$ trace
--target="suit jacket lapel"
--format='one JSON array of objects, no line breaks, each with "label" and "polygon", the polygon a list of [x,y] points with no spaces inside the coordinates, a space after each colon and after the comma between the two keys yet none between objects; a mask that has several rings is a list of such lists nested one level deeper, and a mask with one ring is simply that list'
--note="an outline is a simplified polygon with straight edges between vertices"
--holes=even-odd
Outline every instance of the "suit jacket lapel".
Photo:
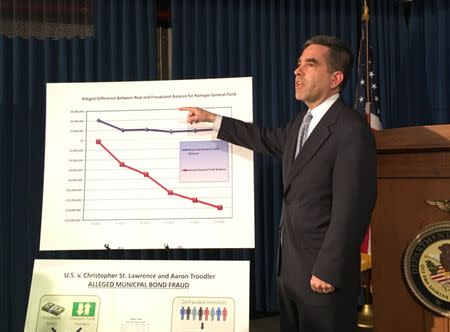
[{"label": "suit jacket lapel", "polygon": [[[329,137],[331,133],[329,127],[335,123],[343,102],[340,97],[330,108],[325,114],[314,129],[313,131],[304,144],[295,160],[293,159],[294,157],[296,145],[296,139],[291,139],[291,143],[293,140],[295,143],[291,144],[287,154],[289,159],[287,168],[286,169],[286,175],[284,183],[284,192],[286,192],[293,180],[305,166],[313,157],[323,144]],[[300,124],[293,126],[297,138],[299,128],[301,123],[300,119]],[[304,115],[298,118],[303,119]],[[295,136],[293,132],[291,136]]]}]

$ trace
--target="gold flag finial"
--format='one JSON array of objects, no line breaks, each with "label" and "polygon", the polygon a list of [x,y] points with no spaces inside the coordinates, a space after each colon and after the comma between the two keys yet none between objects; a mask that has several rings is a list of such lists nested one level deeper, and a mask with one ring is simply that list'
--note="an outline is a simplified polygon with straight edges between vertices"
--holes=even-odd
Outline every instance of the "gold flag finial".
[{"label": "gold flag finial", "polygon": [[367,0],[364,1],[364,6],[362,16],[362,20],[367,21],[369,20],[369,8],[367,4]]}]

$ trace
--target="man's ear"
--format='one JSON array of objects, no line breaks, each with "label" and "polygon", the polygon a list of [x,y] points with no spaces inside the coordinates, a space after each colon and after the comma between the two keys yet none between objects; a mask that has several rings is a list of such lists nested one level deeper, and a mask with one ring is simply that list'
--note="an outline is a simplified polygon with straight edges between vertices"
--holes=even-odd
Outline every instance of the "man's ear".
[{"label": "man's ear", "polygon": [[342,82],[344,80],[344,76],[343,72],[339,71],[337,71],[333,73],[333,76],[331,82],[331,87],[332,89],[336,89]]}]

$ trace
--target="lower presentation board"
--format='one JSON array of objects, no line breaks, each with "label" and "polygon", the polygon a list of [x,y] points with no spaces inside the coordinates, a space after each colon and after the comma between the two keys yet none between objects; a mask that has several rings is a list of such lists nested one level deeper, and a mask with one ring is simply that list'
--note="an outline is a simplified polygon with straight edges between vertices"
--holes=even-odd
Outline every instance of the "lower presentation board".
[{"label": "lower presentation board", "polygon": [[25,332],[142,332],[165,331],[180,332],[238,332],[249,331],[249,261],[146,261],[112,260],[36,260],[34,268],[25,327]]}]

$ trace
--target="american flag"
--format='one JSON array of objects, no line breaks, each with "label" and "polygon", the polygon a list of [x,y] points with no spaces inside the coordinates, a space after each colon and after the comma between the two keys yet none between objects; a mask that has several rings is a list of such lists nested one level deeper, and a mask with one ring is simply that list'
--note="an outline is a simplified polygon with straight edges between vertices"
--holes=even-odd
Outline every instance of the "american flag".
[{"label": "american flag", "polygon": [[374,130],[378,130],[382,129],[380,108],[379,87],[376,77],[371,47],[369,41],[368,25],[369,17],[369,10],[365,0],[364,2],[361,27],[361,35],[358,58],[358,78],[355,102],[355,110],[359,112],[362,116],[365,116],[370,126]]},{"label": "american flag", "polygon": [[[363,1],[363,11],[361,23],[361,35],[358,58],[358,78],[355,101],[355,110],[365,117],[370,127],[374,130],[379,130],[383,128],[380,119],[380,109],[379,86],[376,78],[371,47],[369,41],[369,8],[366,0]],[[371,228],[369,226],[360,250],[362,253],[371,254]]]},{"label": "american flag", "polygon": [[437,274],[433,275],[430,276],[431,279],[437,282],[441,283],[445,285],[450,285],[450,272],[446,271],[441,264],[440,266],[439,264]]}]

